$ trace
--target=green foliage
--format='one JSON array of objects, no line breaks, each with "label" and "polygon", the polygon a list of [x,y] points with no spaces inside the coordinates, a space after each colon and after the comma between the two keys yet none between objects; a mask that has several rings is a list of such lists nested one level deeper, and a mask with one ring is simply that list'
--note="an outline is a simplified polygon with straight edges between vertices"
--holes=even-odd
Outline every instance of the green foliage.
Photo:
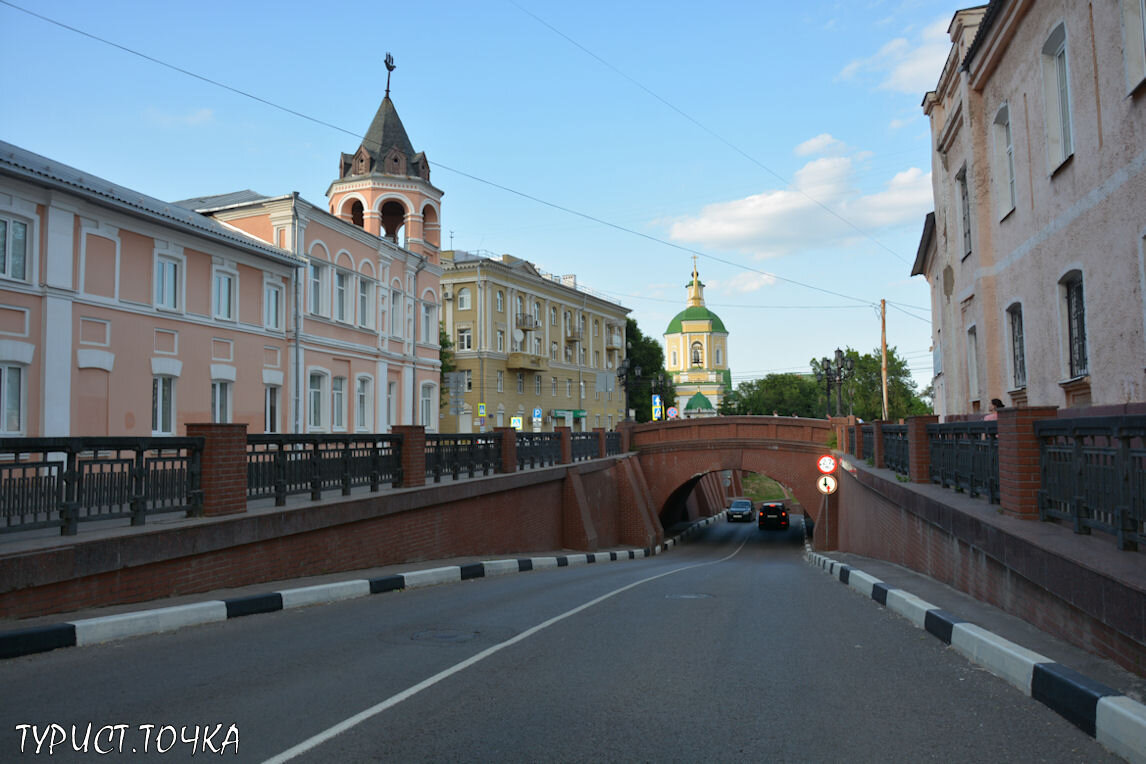
[{"label": "green foliage", "polygon": [[797,416],[815,418],[824,416],[824,408],[819,386],[813,376],[795,374],[771,374],[763,378],[740,383],[737,388],[721,405],[720,414]]},{"label": "green foliage", "polygon": [[454,346],[443,323],[439,323],[439,338],[440,350],[439,357],[441,364],[441,373],[439,389],[440,394],[439,398],[440,408],[446,408],[449,403],[448,387],[445,382],[445,375],[450,372],[456,371],[455,359],[452,350]]},{"label": "green foliage", "polygon": [[[652,421],[652,404],[651,397],[654,392],[653,383],[659,374],[667,374],[664,369],[664,355],[660,342],[654,338],[643,334],[634,319],[627,317],[626,338],[628,345],[626,356],[629,358],[630,366],[641,368],[641,376],[634,379],[630,389],[630,405],[636,412],[636,421],[642,422]],[[670,385],[661,392],[664,409],[676,404],[675,393]],[[623,397],[625,392],[619,389]]]},{"label": "green foliage", "polygon": [[766,476],[756,473],[749,473],[742,476],[742,484],[745,496],[757,502],[761,501],[780,500],[788,498],[788,494],[781,484]]},{"label": "green foliage", "polygon": [[[843,391],[844,413],[850,412],[867,422],[882,418],[881,352],[878,347],[871,353],[862,355],[849,347],[844,355],[855,362],[855,372],[851,379],[845,381]],[[909,416],[932,413],[930,402],[920,397],[906,361],[899,355],[894,347],[888,347],[888,420],[893,421]]]}]

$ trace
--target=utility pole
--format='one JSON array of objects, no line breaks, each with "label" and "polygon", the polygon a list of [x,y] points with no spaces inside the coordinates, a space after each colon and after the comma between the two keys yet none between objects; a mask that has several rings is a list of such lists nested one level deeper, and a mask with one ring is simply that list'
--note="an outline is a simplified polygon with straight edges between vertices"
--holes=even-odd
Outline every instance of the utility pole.
[{"label": "utility pole", "polygon": [[888,407],[888,394],[887,379],[888,375],[887,358],[886,325],[886,300],[881,298],[881,363],[882,409],[882,418],[885,422],[889,416]]}]

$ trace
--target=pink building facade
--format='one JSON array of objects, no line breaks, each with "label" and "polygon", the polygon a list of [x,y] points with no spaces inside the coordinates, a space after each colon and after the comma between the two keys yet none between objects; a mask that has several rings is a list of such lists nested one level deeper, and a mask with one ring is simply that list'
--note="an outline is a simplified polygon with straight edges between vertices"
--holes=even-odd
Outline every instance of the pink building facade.
[{"label": "pink building facade", "polygon": [[1070,0],[993,0],[987,5],[956,12],[950,27],[952,49],[938,84],[922,101],[932,129],[935,213],[928,216],[912,275],[925,275],[931,288],[935,366],[935,412],[944,416],[989,412],[993,398],[1009,406],[1085,407],[1146,402],[1146,34],[1144,0],[1112,0],[1095,4]]},{"label": "pink building facade", "polygon": [[[311,204],[295,194],[267,198],[248,192],[168,204],[7,144],[0,143],[0,394],[3,436],[183,435],[189,422],[243,422],[251,433],[387,432],[392,425],[416,423],[437,430],[439,377],[437,224],[441,192],[429,185],[424,155],[419,155],[425,177],[383,172],[381,165],[356,175],[347,173],[331,186],[330,210]],[[349,183],[369,186],[355,192],[375,212],[355,218],[341,191]],[[398,118],[387,98],[378,114]],[[395,124],[389,123],[383,137],[392,138]],[[392,155],[392,144],[373,154]]]}]

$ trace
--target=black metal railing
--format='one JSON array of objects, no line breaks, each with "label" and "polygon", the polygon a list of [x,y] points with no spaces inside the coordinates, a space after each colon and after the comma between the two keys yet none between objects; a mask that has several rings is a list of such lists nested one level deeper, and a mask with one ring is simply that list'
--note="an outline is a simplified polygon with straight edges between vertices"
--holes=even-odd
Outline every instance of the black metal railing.
[{"label": "black metal railing", "polygon": [[191,517],[202,513],[201,468],[203,438],[147,437],[81,437],[73,438],[0,438],[0,532],[60,526],[61,535],[76,535],[79,522],[115,518],[131,518],[131,525],[143,525],[148,514],[184,511]]},{"label": "black metal railing", "polygon": [[847,426],[848,448],[847,453],[855,454],[856,450],[856,445],[855,428],[851,426]]},{"label": "black metal railing", "polygon": [[1076,533],[1088,533],[1094,528],[1115,535],[1120,549],[1137,549],[1140,542],[1146,541],[1146,416],[1125,416],[1043,420],[1035,422],[1035,432],[1040,441],[1041,490],[1038,495],[1040,515],[1044,520],[1063,520],[1071,523]]},{"label": "black metal railing", "polygon": [[868,460],[873,460],[875,455],[874,450],[874,425],[861,425],[861,440],[864,458]]},{"label": "black metal railing", "polygon": [[284,505],[288,495],[309,493],[312,500],[320,500],[324,491],[337,488],[346,496],[354,486],[368,485],[371,491],[378,491],[384,482],[398,486],[402,480],[400,435],[309,435],[259,434],[247,436],[248,499],[274,497],[276,506]]},{"label": "black metal railing", "polygon": [[927,424],[930,453],[930,478],[933,483],[967,492],[971,496],[986,495],[990,504],[999,504],[999,468],[996,421]]},{"label": "black metal railing", "polygon": [[884,464],[886,468],[902,475],[910,475],[909,448],[907,430],[907,425],[892,425],[886,424],[881,427],[882,435],[882,443]]},{"label": "black metal railing", "polygon": [[432,477],[433,482],[440,482],[442,475],[448,475],[456,479],[463,473],[472,478],[479,470],[484,476],[499,470],[501,455],[501,433],[483,433],[481,434],[427,434],[425,447],[426,463],[426,477]]},{"label": "black metal railing", "polygon": [[560,440],[560,433],[551,433],[517,432],[516,440],[517,468],[522,470],[527,466],[531,468],[557,464],[561,461]]},{"label": "black metal railing", "polygon": [[622,446],[622,440],[621,433],[612,431],[606,433],[606,456],[620,455]]},{"label": "black metal railing", "polygon": [[573,432],[571,435],[571,457],[574,462],[591,459],[598,458],[599,454],[599,446],[598,435],[593,432]]}]

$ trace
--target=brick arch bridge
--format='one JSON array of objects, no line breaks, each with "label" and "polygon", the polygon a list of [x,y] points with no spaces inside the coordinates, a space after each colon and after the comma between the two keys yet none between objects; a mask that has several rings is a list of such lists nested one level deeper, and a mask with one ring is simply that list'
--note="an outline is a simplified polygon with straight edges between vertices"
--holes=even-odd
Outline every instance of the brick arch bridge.
[{"label": "brick arch bridge", "polygon": [[788,487],[808,514],[818,522],[823,498],[814,485],[819,474],[816,465],[817,457],[827,452],[826,444],[833,429],[827,420],[764,416],[721,417],[633,425],[630,432],[630,446],[636,450],[654,507],[660,512],[705,474],[725,470],[738,470],[765,474]]}]

